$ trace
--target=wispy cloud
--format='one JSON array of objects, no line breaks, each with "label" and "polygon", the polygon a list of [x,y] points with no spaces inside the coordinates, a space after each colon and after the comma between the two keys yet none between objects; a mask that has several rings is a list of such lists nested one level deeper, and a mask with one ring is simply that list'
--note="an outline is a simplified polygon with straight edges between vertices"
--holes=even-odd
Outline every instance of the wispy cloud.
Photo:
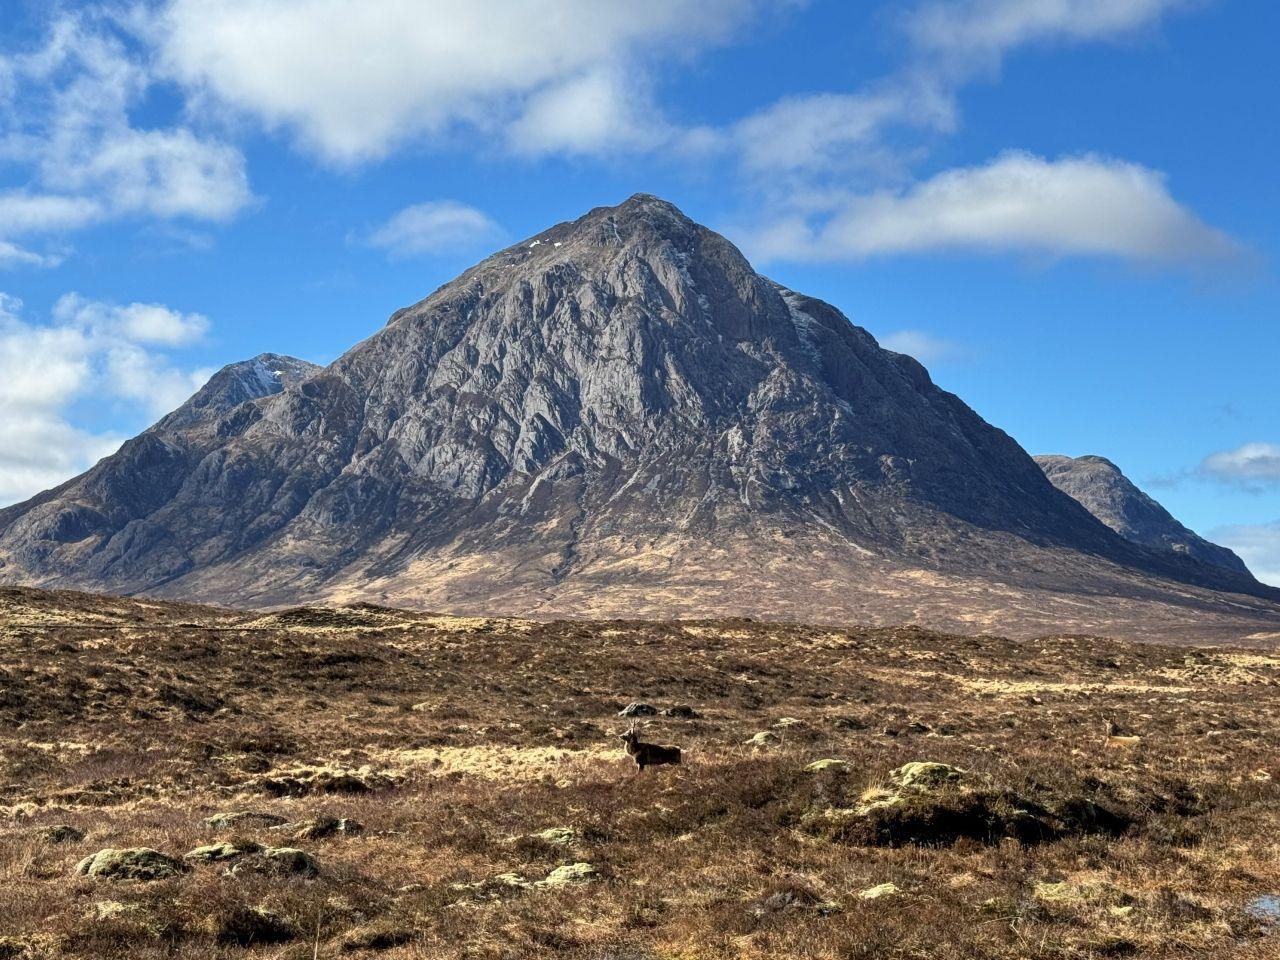
[{"label": "wispy cloud", "polygon": [[[225,222],[252,202],[244,157],[237,147],[181,124],[147,128],[135,126],[134,117],[159,82],[146,53],[109,7],[56,15],[41,45],[0,56],[0,72],[5,79],[0,115],[0,158],[28,172],[27,188],[0,193],[0,240],[16,248],[16,238],[38,234],[63,234],[112,218],[140,216],[162,220],[177,218]],[[22,261],[33,266],[52,265],[52,256],[25,251]]]},{"label": "wispy cloud", "polygon": [[1269,523],[1254,525],[1231,525],[1219,527],[1209,531],[1210,539],[1235,551],[1245,562],[1258,580],[1276,586],[1280,586],[1280,520]]},{"label": "wispy cloud", "polygon": [[1215,452],[1204,459],[1199,468],[1199,474],[1210,479],[1256,489],[1280,486],[1280,445],[1266,442],[1250,442],[1233,449]]},{"label": "wispy cloud", "polygon": [[958,342],[920,330],[901,330],[878,337],[880,345],[892,351],[909,355],[927,365],[950,361],[962,357],[965,353],[965,348]]},{"label": "wispy cloud", "polygon": [[502,231],[498,224],[479,209],[454,200],[434,200],[406,207],[370,233],[368,240],[371,245],[385,250],[391,256],[397,258],[426,254],[441,254],[467,251],[502,237]]}]

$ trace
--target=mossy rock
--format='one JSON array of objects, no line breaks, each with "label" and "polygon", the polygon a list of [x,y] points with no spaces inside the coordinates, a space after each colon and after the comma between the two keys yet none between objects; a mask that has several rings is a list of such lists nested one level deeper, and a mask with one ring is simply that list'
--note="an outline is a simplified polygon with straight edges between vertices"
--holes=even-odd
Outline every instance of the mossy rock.
[{"label": "mossy rock", "polygon": [[866,900],[874,900],[895,897],[901,893],[900,888],[895,884],[891,882],[886,882],[860,891],[857,895],[859,899]]},{"label": "mossy rock", "polygon": [[237,859],[248,855],[260,853],[265,849],[261,844],[250,842],[229,842],[225,841],[195,848],[184,855],[183,860],[205,863],[212,863]]},{"label": "mossy rock", "polygon": [[83,859],[75,866],[75,873],[89,877],[119,880],[152,881],[167,879],[184,872],[187,868],[181,861],[150,848],[111,849],[107,848]]},{"label": "mossy rock", "polygon": [[539,888],[560,888],[597,879],[599,873],[596,867],[584,861],[560,866],[551,871],[544,880],[538,881],[533,885]]},{"label": "mossy rock", "polygon": [[805,768],[806,772],[817,773],[847,773],[850,769],[849,764],[845,761],[832,758],[823,758],[809,763]]},{"label": "mossy rock", "polygon": [[929,761],[916,761],[904,765],[891,771],[890,780],[899,787],[905,789],[932,789],[956,782],[962,778],[964,771],[947,764]]},{"label": "mossy rock", "polygon": [[777,745],[781,742],[781,738],[775,733],[771,731],[760,731],[745,741],[745,745],[756,748],[763,748]]},{"label": "mossy rock", "polygon": [[578,834],[576,830],[570,827],[552,827],[530,835],[534,838],[549,844],[561,846],[569,846],[578,841]]}]

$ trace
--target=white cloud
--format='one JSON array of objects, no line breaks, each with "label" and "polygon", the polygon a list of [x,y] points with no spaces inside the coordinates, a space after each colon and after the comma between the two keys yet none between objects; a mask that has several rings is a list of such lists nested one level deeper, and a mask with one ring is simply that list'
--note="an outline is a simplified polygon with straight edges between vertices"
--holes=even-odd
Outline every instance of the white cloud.
[{"label": "white cloud", "polygon": [[940,131],[950,130],[955,124],[955,105],[949,93],[933,85],[917,82],[889,84],[877,90],[849,94],[827,93],[785,98],[733,125],[726,138],[726,144],[737,152],[745,169],[753,173],[810,173],[847,170],[854,166],[883,168],[897,161],[882,143],[889,128],[904,126]]},{"label": "white cloud", "polygon": [[69,294],[58,302],[49,323],[32,323],[21,318],[21,302],[0,292],[0,504],[21,499],[64,480],[116,449],[123,438],[112,432],[96,433],[73,424],[73,405],[91,396],[98,403],[118,402],[133,413],[154,417],[179,405],[207,378],[207,371],[188,373],[177,369],[163,354],[147,349],[148,345],[172,346],[188,342],[206,329],[207,321],[197,315],[181,314],[156,305],[113,306]]},{"label": "white cloud", "polygon": [[642,83],[616,69],[597,68],[545,88],[530,97],[524,107],[522,115],[509,125],[507,139],[514,152],[531,155],[552,154],[601,154],[619,150],[655,148],[673,137],[673,128],[656,118],[657,110]]},{"label": "white cloud", "polygon": [[0,241],[26,234],[72,231],[109,218],[136,216],[224,221],[252,202],[243,156],[237,148],[182,125],[145,129],[134,126],[133,115],[154,91],[158,79],[149,64],[149,56],[109,13],[99,10],[56,17],[41,47],[0,57],[0,88],[6,102],[0,113],[0,158],[29,171],[28,188],[0,193]]},{"label": "white cloud", "polygon": [[158,304],[134,303],[122,306],[87,299],[71,292],[60,298],[53,308],[53,319],[62,325],[87,331],[95,336],[115,338],[125,343],[150,345],[183,346],[199,341],[208,330],[209,320],[201,314],[184,314]]},{"label": "white cloud", "polygon": [[503,231],[488,215],[469,205],[453,200],[424,201],[400,211],[371,233],[369,240],[371,245],[384,249],[395,258],[422,254],[440,254],[470,249],[501,237]]},{"label": "white cloud", "polygon": [[[722,40],[761,6],[789,5],[783,0],[655,0],[635,4],[577,0],[297,0],[168,0],[157,19],[155,34],[167,70],[188,87],[290,132],[329,161],[350,164],[381,157],[400,145],[420,138],[445,136],[461,128],[500,133],[511,123],[514,146],[535,152],[554,147],[578,151],[617,148],[616,135],[632,138],[637,111],[630,108],[644,98],[641,62],[648,57],[673,57]],[[582,113],[559,113],[556,109],[575,107]]]},{"label": "white cloud", "polygon": [[1076,42],[1104,40],[1128,34],[1159,22],[1165,14],[1190,6],[1197,0],[962,0],[932,1],[911,10],[905,21],[907,33],[918,55],[933,60],[932,69],[989,67],[998,66],[1000,58],[1017,46],[1055,41]]},{"label": "white cloud", "polygon": [[1230,525],[1211,530],[1209,536],[1212,541],[1228,547],[1238,554],[1258,580],[1274,586],[1280,586],[1280,520],[1271,523],[1255,525]]},{"label": "white cloud", "polygon": [[0,192],[0,236],[18,236],[31,233],[53,232],[83,227],[98,219],[103,213],[100,203],[88,198],[47,194],[33,194],[23,191]]},{"label": "white cloud", "polygon": [[881,346],[892,351],[909,355],[925,364],[945,362],[959,357],[963,352],[961,345],[953,341],[919,330],[900,330],[877,338]]},{"label": "white cloud", "polygon": [[62,258],[55,254],[42,254],[34,252],[11,242],[0,239],[0,269],[6,269],[18,267],[54,267],[61,263]]},{"label": "white cloud", "polygon": [[1280,485],[1280,445],[1263,442],[1251,442],[1231,450],[1215,452],[1204,459],[1199,468],[1201,475],[1217,480],[1257,487]]},{"label": "white cloud", "polygon": [[982,166],[949,170],[900,191],[885,191],[846,199],[819,220],[793,217],[753,236],[754,245],[768,256],[823,261],[931,251],[1032,252],[1052,256],[1109,256],[1141,261],[1170,262],[1230,257],[1240,248],[1225,234],[1205,224],[1170,196],[1162,174],[1136,164],[1091,155],[1050,160],[1019,152],[1009,152]]}]

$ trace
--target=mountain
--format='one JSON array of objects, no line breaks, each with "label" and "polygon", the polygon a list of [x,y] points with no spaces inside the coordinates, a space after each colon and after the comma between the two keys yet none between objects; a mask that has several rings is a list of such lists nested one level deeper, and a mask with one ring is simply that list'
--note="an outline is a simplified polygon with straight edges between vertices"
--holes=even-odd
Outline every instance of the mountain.
[{"label": "mountain", "polygon": [[322,370],[305,370],[275,391],[234,405],[206,404],[192,425],[161,422],[78,479],[0,513],[0,580],[261,606],[357,600],[458,611],[631,616],[729,611],[795,620],[904,620],[1010,631],[1186,629],[1187,617],[1262,630],[1280,621],[1279,593],[1239,572],[1131,544],[1054,486],[1020,446],[933,382],[918,361],[889,351],[828,304],[781,287],[755,272],[735,246],[658,198],[638,194],[619,206],[596,209],[492,255],[419,303],[395,313],[384,328]]},{"label": "mountain", "polygon": [[1075,458],[1059,455],[1041,455],[1034,458],[1054,485],[1079,502],[1103,523],[1127,540],[1155,550],[1189,557],[1202,563],[1247,575],[1249,569],[1234,552],[1204,539],[1177,521],[1165,508],[1135,485],[1114,463],[1100,456],[1088,455]]}]

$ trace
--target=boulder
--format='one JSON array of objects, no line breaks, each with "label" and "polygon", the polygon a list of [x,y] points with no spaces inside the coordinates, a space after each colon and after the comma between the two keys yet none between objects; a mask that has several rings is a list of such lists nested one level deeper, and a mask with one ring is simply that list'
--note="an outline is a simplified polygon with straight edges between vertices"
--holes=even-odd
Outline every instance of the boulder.
[{"label": "boulder", "polygon": [[775,733],[771,731],[760,731],[745,741],[745,745],[755,748],[763,748],[777,745],[781,742],[781,738]]},{"label": "boulder", "polygon": [[928,761],[915,761],[897,768],[890,773],[890,780],[899,787],[905,789],[930,789],[961,780],[964,771],[947,764]]},{"label": "boulder", "polygon": [[898,896],[902,892],[897,885],[891,882],[886,882],[860,891],[857,895],[859,899],[866,900],[874,900],[884,898]]},{"label": "boulder", "polygon": [[234,843],[226,841],[198,847],[185,854],[183,859],[190,862],[207,863],[234,860],[249,855],[261,853],[265,848],[260,844],[249,842]]},{"label": "boulder", "polygon": [[231,828],[270,827],[286,823],[286,818],[274,814],[252,811],[235,811],[219,813],[204,819],[204,823],[210,828],[219,830]]},{"label": "boulder", "polygon": [[577,841],[578,837],[577,831],[570,827],[552,827],[531,835],[535,838],[550,844],[565,846],[571,845]]},{"label": "boulder", "polygon": [[657,714],[658,710],[646,702],[638,701],[633,701],[620,710],[617,715],[621,717],[628,718],[647,716],[653,716]]},{"label": "boulder", "polygon": [[696,719],[702,715],[691,706],[686,704],[677,704],[669,707],[663,710],[662,714],[669,717],[680,719]]},{"label": "boulder", "polygon": [[313,841],[338,836],[350,836],[363,832],[364,828],[360,822],[349,818],[322,817],[316,819],[280,825],[277,829],[291,831],[291,838],[295,841]]},{"label": "boulder", "polygon": [[534,886],[538,888],[559,888],[589,881],[598,878],[598,870],[591,864],[584,861],[560,866],[551,871],[544,879],[536,882]]},{"label": "boulder", "polygon": [[809,763],[805,768],[806,772],[817,773],[847,773],[850,768],[848,763],[842,760],[831,758],[824,758]]},{"label": "boulder", "polygon": [[152,881],[166,879],[184,872],[187,868],[181,861],[150,848],[108,849],[100,851],[80,861],[74,869],[77,874],[95,878],[121,880]]}]

